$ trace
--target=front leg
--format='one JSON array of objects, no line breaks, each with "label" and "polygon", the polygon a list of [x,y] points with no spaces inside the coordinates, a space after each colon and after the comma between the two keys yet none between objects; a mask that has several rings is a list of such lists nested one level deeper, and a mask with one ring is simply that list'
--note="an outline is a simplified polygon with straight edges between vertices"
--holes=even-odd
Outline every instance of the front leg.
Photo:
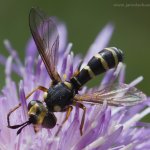
[{"label": "front leg", "polygon": [[30,92],[26,97],[26,101],[35,91],[40,90],[44,92],[47,92],[48,90],[48,89],[42,86],[38,86],[38,87],[32,90],[32,92]]}]

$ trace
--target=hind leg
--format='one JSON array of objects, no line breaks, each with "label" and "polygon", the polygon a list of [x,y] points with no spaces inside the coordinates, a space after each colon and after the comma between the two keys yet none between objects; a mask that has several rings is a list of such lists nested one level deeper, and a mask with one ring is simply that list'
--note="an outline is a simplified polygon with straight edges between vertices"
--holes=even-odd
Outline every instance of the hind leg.
[{"label": "hind leg", "polygon": [[83,134],[83,129],[85,120],[86,108],[83,104],[76,101],[75,102],[74,104],[78,106],[79,108],[83,110],[83,112],[80,126],[80,133],[82,137]]},{"label": "hind leg", "polygon": [[77,69],[72,76],[73,77],[77,76],[80,71],[83,61],[82,60],[79,64]]}]

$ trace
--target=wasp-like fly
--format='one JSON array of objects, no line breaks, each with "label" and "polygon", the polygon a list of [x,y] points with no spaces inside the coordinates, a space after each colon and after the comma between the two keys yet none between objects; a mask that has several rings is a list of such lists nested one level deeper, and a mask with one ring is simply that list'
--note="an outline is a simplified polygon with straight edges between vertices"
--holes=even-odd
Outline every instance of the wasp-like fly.
[{"label": "wasp-like fly", "polygon": [[108,105],[119,106],[131,106],[140,102],[145,99],[145,95],[141,92],[134,88],[128,88],[128,86],[124,84],[122,85],[112,85],[107,86],[102,90],[91,93],[83,94],[81,95],[77,93],[81,88],[81,87],[95,76],[107,71],[108,70],[117,67],[118,63],[123,61],[123,53],[120,49],[113,47],[106,48],[102,50],[90,59],[86,66],[82,69],[78,69],[73,75],[69,81],[63,81],[56,69],[57,57],[58,50],[59,46],[59,36],[56,25],[53,19],[47,16],[37,8],[31,8],[29,16],[29,24],[31,32],[39,53],[41,57],[49,75],[52,81],[51,85],[48,89],[42,86],[39,86],[26,96],[27,100],[35,91],[40,90],[44,92],[44,101],[46,105],[44,105],[42,101],[37,100],[33,100],[29,102],[28,106],[28,110],[29,120],[22,124],[18,125],[11,126],[9,117],[11,113],[21,106],[21,103],[8,113],[7,119],[8,123],[8,127],[13,129],[20,128],[17,133],[18,135],[24,127],[30,124],[37,125],[41,125],[45,128],[53,128],[56,124],[57,120],[53,112],[66,112],[66,116],[61,124],[63,125],[68,118],[74,106],[78,105],[77,106],[83,110],[83,114],[80,127],[80,132],[82,136],[83,131],[82,131],[84,123],[86,111],[86,107],[82,104],[85,102],[96,104],[102,104],[106,99]]}]

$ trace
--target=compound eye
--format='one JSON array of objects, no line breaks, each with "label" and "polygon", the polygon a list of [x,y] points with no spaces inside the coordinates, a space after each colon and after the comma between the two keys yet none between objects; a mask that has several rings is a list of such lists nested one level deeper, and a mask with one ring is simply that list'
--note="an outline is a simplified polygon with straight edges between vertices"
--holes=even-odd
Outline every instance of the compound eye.
[{"label": "compound eye", "polygon": [[49,112],[48,112],[45,117],[43,121],[42,126],[45,128],[53,128],[56,124],[57,120],[54,114]]},{"label": "compound eye", "polygon": [[37,103],[37,104],[41,103],[39,104],[43,103],[38,100],[31,100],[28,105],[28,109],[29,111],[31,107]]},{"label": "compound eye", "polygon": [[29,111],[31,107],[35,104],[36,104],[36,101],[35,100],[31,100],[28,105],[28,109]]}]

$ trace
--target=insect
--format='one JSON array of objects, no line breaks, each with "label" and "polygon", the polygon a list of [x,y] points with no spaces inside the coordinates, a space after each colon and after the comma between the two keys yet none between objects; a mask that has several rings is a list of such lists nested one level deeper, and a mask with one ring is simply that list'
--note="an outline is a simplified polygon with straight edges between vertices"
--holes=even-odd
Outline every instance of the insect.
[{"label": "insect", "polygon": [[63,120],[62,125],[66,122],[74,106],[78,105],[79,108],[83,110],[82,121],[81,119],[80,130],[81,136],[83,133],[83,128],[85,119],[86,109],[83,103],[102,104],[106,99],[108,105],[119,106],[131,106],[140,102],[145,98],[144,94],[135,88],[128,88],[128,86],[124,84],[120,85],[109,85],[102,90],[91,93],[82,94],[81,96],[78,92],[81,88],[81,87],[95,76],[107,71],[108,70],[117,67],[118,63],[123,61],[123,53],[120,49],[113,47],[106,48],[102,50],[90,59],[86,66],[80,70],[80,65],[69,81],[63,81],[58,73],[56,68],[58,48],[59,48],[59,36],[56,25],[52,18],[46,16],[43,12],[36,8],[31,8],[29,16],[29,24],[31,32],[39,53],[50,77],[52,81],[51,85],[48,89],[42,86],[39,86],[29,93],[26,97],[27,100],[35,91],[40,90],[44,92],[44,101],[36,100],[31,100],[28,105],[28,110],[29,120],[21,124],[17,125],[10,125],[10,115],[17,109],[22,105],[20,104],[10,111],[7,116],[8,127],[12,129],[20,128],[18,129],[17,134],[21,132],[24,127],[30,124],[37,125],[41,125],[45,128],[53,128],[56,124],[57,120],[53,112],[66,112],[66,116]]}]

